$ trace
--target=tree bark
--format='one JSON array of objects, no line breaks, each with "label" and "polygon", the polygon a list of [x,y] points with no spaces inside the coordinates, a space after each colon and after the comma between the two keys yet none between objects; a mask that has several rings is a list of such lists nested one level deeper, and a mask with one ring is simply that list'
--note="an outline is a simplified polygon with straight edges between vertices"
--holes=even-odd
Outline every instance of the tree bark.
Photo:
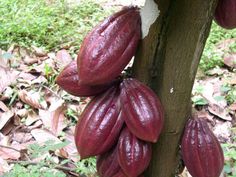
[{"label": "tree bark", "polygon": [[134,76],[151,87],[157,94],[161,100],[165,110],[165,121],[164,128],[159,140],[153,147],[153,153],[152,160],[145,176],[152,177],[172,177],[176,175],[180,169],[179,144],[185,123],[190,116],[191,112],[191,93],[200,58],[207,38],[209,33],[213,16],[213,12],[216,6],[217,0],[157,0],[158,7],[160,10],[160,15],[151,27],[148,35],[141,43],[137,53],[133,68]]}]

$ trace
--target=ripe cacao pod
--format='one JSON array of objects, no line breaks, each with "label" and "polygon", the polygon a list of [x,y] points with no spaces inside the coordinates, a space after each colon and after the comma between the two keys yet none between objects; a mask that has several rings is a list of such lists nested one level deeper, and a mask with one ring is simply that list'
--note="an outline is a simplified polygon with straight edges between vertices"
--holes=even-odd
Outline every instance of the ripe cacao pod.
[{"label": "ripe cacao pod", "polygon": [[115,177],[129,177],[121,170],[119,171],[114,175],[112,176]]},{"label": "ripe cacao pod", "polygon": [[97,164],[96,164],[98,175],[101,177],[112,177],[121,170],[121,168],[118,162],[118,154],[117,149],[115,146],[113,149],[106,153],[98,156],[97,159]]},{"label": "ripe cacao pod", "polygon": [[[129,177],[121,170],[112,177]],[[145,177],[143,175],[139,175],[138,177]]]},{"label": "ripe cacao pod", "polygon": [[153,91],[138,80],[131,78],[127,79],[124,79],[120,86],[121,90],[121,98],[124,114],[126,124],[129,129],[134,135],[143,140],[152,142],[156,142],[158,138],[163,127],[163,119],[164,115],[162,106],[159,100]]},{"label": "ripe cacao pod", "polygon": [[191,119],[187,122],[182,139],[181,148],[182,152],[183,160],[188,170],[193,177],[219,177],[223,168],[224,163],[224,159],[223,152],[221,148],[220,144],[217,139],[209,128],[207,124],[206,120],[197,118],[198,119]]},{"label": "ripe cacao pod", "polygon": [[93,29],[85,38],[80,49],[77,59],[79,69],[78,71],[80,80],[79,81],[80,83],[94,85],[103,84],[108,82],[119,76],[122,71],[129,62],[134,55],[139,41],[141,36],[141,20],[139,12],[136,7],[127,7],[122,10],[118,12],[106,19],[100,24]]},{"label": "ripe cacao pod", "polygon": [[61,72],[56,79],[56,83],[64,90],[72,95],[77,96],[84,96],[82,97],[89,96],[93,96],[98,94],[104,91],[110,87],[113,83],[114,82],[102,85],[92,86],[86,85],[79,83],[79,79],[77,67],[77,62],[75,61],[73,61],[65,67]]},{"label": "ripe cacao pod", "polygon": [[119,88],[114,86],[108,90],[104,93],[93,98],[92,100],[85,109],[81,115],[79,120],[76,126],[75,137],[75,143],[77,147],[79,153],[82,159],[92,156],[98,155],[106,152],[115,144],[117,140],[124,121],[121,112],[121,108],[119,100]]},{"label": "ripe cacao pod", "polygon": [[136,177],[143,173],[144,171],[148,166],[151,159],[152,150],[151,143],[143,141],[139,139],[129,131],[127,127],[123,129],[119,138],[118,145],[118,161],[124,173],[129,177]]},{"label": "ripe cacao pod", "polygon": [[215,11],[215,19],[216,23],[222,27],[227,29],[231,29],[236,28],[236,1],[234,0],[219,0]]}]

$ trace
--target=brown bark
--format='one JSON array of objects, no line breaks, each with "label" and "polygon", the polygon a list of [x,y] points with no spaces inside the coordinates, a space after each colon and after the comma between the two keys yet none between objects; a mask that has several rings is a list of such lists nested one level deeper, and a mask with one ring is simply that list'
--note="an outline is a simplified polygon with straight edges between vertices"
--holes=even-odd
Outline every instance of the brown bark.
[{"label": "brown bark", "polygon": [[133,68],[134,75],[140,80],[149,85],[157,94],[160,98],[165,110],[165,122],[164,129],[158,142],[153,147],[153,154],[152,161],[147,171],[145,176],[152,177],[171,177],[175,176],[178,170],[180,162],[179,153],[179,143],[185,122],[189,118],[190,114],[191,103],[190,101],[192,88],[200,58],[209,32],[212,20],[213,12],[215,8],[217,0],[156,0],[161,13],[157,20],[151,27],[148,36],[142,41],[137,54]]}]

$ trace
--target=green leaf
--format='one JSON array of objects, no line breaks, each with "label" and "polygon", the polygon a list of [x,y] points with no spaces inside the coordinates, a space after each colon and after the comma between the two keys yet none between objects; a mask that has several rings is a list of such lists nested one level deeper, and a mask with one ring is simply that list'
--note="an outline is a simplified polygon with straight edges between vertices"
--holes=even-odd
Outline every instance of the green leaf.
[{"label": "green leaf", "polygon": [[199,105],[202,106],[203,105],[207,105],[208,103],[208,101],[202,97],[200,96],[195,96],[191,98],[193,99],[192,100],[195,105]]}]

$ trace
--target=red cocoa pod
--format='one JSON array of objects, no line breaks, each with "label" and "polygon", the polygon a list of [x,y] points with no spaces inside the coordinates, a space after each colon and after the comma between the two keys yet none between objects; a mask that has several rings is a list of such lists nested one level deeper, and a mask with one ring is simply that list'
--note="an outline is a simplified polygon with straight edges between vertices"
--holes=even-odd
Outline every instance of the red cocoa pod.
[{"label": "red cocoa pod", "polygon": [[219,0],[215,11],[215,20],[218,25],[222,27],[227,29],[231,29],[236,28],[236,1],[234,0]]},{"label": "red cocoa pod", "polygon": [[116,146],[115,148],[114,148],[108,152],[104,154],[98,156],[97,159],[97,164],[96,164],[98,175],[101,177],[113,177],[121,168],[118,162],[118,154]]},{"label": "red cocoa pod", "polygon": [[162,106],[159,100],[154,92],[149,88],[142,83],[135,79],[131,78],[127,79],[124,79],[120,86],[121,90],[121,98],[124,114],[126,124],[129,129],[134,135],[143,140],[152,142],[156,142],[160,134],[163,127],[163,119],[164,115]]},{"label": "red cocoa pod", "polygon": [[[129,177],[121,170],[112,177]],[[137,177],[144,177],[144,175],[140,175]]]},{"label": "red cocoa pod", "polygon": [[152,149],[151,143],[143,141],[139,139],[129,131],[127,127],[122,130],[118,143],[118,161],[124,173],[129,177],[136,177],[143,173],[144,171],[148,166],[151,159]]},{"label": "red cocoa pod", "polygon": [[114,175],[112,176],[115,177],[129,177],[121,170],[119,171]]},{"label": "red cocoa pod", "polygon": [[224,159],[223,152],[221,148],[220,144],[217,139],[209,128],[207,124],[206,120],[197,118],[198,119],[191,119],[187,122],[182,139],[181,148],[182,152],[183,160],[188,170],[193,177],[219,177],[223,168],[224,164]]},{"label": "red cocoa pod", "polygon": [[64,90],[72,95],[77,96],[84,96],[82,97],[89,96],[94,96],[108,89],[113,83],[113,82],[101,85],[92,86],[79,83],[79,78],[77,68],[77,62],[75,61],[73,61],[65,67],[60,73],[56,79],[56,83]]},{"label": "red cocoa pod", "polygon": [[88,84],[93,85],[103,84],[108,82],[119,76],[122,71],[129,62],[134,55],[139,41],[141,37],[141,20],[139,12],[136,7],[127,7],[122,10],[107,18],[100,24],[93,29],[85,38],[80,49],[77,59],[79,69],[78,71],[80,80],[78,81],[84,84]]},{"label": "red cocoa pod", "polygon": [[124,121],[121,112],[121,108],[119,100],[119,88],[114,86],[108,90],[104,93],[93,98],[92,100],[85,109],[81,115],[79,120],[76,126],[75,137],[75,143],[77,147],[79,153],[82,159],[92,156],[102,154],[106,152],[115,144],[117,140]]}]

